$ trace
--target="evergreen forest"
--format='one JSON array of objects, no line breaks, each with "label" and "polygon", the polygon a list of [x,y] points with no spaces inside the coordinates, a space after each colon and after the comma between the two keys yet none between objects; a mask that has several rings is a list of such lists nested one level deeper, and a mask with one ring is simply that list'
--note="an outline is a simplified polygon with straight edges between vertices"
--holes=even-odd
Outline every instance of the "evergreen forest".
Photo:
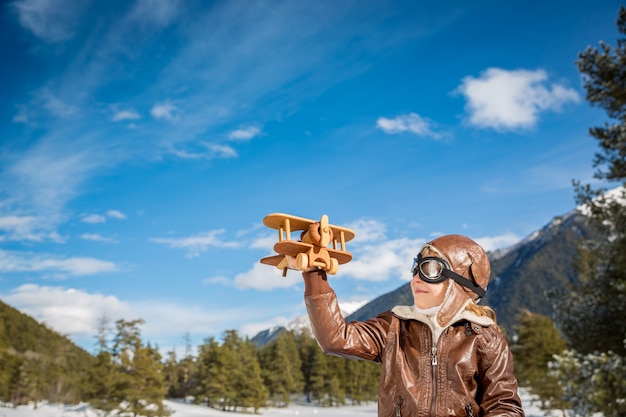
[{"label": "evergreen forest", "polygon": [[2,348],[0,366],[0,401],[14,406],[45,401],[74,404],[86,401],[99,410],[130,416],[168,416],[169,412],[162,403],[165,398],[188,400],[225,411],[256,411],[266,406],[285,407],[295,400],[325,406],[353,404],[376,400],[379,374],[379,364],[324,355],[310,333],[282,332],[273,342],[260,346],[232,330],[226,331],[221,342],[211,337],[198,347],[196,356],[191,354],[192,347],[187,344],[184,357],[178,358],[175,351],[169,351],[163,358],[157,347],[143,341],[141,335],[142,320],[117,320],[112,337],[107,337],[109,324],[106,318],[101,319],[97,340],[99,352],[94,356],[77,347],[68,339],[41,325],[33,319],[0,302],[0,341]]}]

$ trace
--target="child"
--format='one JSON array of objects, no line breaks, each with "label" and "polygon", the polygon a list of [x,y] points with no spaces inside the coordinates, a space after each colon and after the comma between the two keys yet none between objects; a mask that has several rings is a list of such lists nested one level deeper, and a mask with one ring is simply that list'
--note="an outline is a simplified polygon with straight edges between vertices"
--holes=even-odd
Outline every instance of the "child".
[{"label": "child", "polygon": [[490,265],[485,250],[472,240],[461,235],[446,235],[425,244],[413,263],[411,287],[414,298],[414,306],[398,306],[367,321],[346,323],[340,312],[335,293],[329,285],[325,271],[316,268],[303,272],[305,287],[305,300],[313,332],[321,348],[329,354],[378,362],[382,364],[378,403],[378,416],[525,416],[517,392],[517,381],[513,374],[513,360],[506,340],[497,327],[493,310],[476,304],[485,293],[490,273]]}]

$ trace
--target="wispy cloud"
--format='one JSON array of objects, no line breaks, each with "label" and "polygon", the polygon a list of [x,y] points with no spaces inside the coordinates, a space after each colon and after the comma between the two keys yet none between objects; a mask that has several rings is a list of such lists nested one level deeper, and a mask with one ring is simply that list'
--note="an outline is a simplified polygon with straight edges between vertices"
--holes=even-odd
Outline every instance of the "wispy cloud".
[{"label": "wispy cloud", "polygon": [[54,94],[53,92],[46,88],[40,91],[38,98],[44,108],[53,116],[64,118],[70,118],[78,114],[80,110],[78,107],[65,101],[65,100]]},{"label": "wispy cloud", "polygon": [[134,7],[129,16],[133,19],[141,22],[153,24],[159,27],[164,27],[169,25],[175,21],[179,16],[180,0],[137,0]]},{"label": "wispy cloud", "polygon": [[244,141],[249,140],[259,135],[261,131],[259,127],[247,127],[249,128],[240,129],[230,132],[228,136],[229,139],[232,140]]},{"label": "wispy cloud", "polygon": [[126,219],[126,215],[120,211],[118,210],[108,210],[106,213],[107,216],[115,219],[119,219],[121,220]]},{"label": "wispy cloud", "polygon": [[75,2],[71,0],[18,0],[10,4],[17,14],[20,24],[26,29],[33,33],[37,37],[47,43],[56,43],[65,41],[72,38],[78,25],[81,12],[87,7],[90,1]]},{"label": "wispy cloud", "polygon": [[176,249],[183,249],[187,251],[187,256],[192,257],[196,257],[202,252],[207,250],[211,247],[226,248],[237,248],[242,245],[238,242],[230,242],[221,240],[219,236],[223,234],[225,230],[221,229],[198,234],[191,236],[179,238],[154,238],[150,239],[151,242],[164,245]]},{"label": "wispy cloud", "polygon": [[388,134],[410,133],[422,137],[431,137],[435,139],[441,138],[441,134],[437,132],[433,131],[434,123],[430,120],[415,113],[411,113],[398,116],[392,119],[382,117],[377,120],[376,127]]},{"label": "wispy cloud", "polygon": [[50,241],[60,243],[66,239],[53,230],[49,230],[46,219],[37,217],[29,216],[8,215],[6,216],[0,216],[0,241],[30,241],[37,242]]},{"label": "wispy cloud", "polygon": [[108,243],[117,243],[116,239],[110,237],[106,237],[99,234],[98,234],[85,233],[80,235],[80,238],[84,240],[97,242]]},{"label": "wispy cloud", "polygon": [[466,76],[456,91],[465,97],[469,124],[484,128],[491,128],[499,130],[525,129],[534,127],[538,120],[539,113],[550,110],[555,111],[560,111],[563,105],[570,102],[576,103],[580,101],[579,95],[574,89],[553,83],[548,85],[548,74],[543,70],[517,70],[509,71],[498,68],[489,68],[477,78]]},{"label": "wispy cloud", "polygon": [[130,120],[136,120],[141,118],[140,114],[133,110],[122,110],[124,111],[119,111],[115,112],[111,120],[116,122]]},{"label": "wispy cloud", "polygon": [[483,237],[478,237],[473,239],[484,248],[488,252],[509,247],[521,241],[521,238],[513,233],[507,233],[502,235]]},{"label": "wispy cloud", "polygon": [[268,291],[277,288],[287,288],[299,285],[299,281],[297,280],[286,279],[282,275],[282,270],[259,263],[255,263],[250,270],[236,275],[233,281],[235,287],[242,290],[253,289],[264,291]]},{"label": "wispy cloud", "polygon": [[11,202],[18,205],[23,209],[31,210],[49,218],[54,218],[59,215],[68,200],[76,196],[85,178],[107,161],[103,161],[86,145],[81,150],[73,149],[71,144],[63,140],[64,136],[62,132],[58,132],[59,137],[47,137],[16,158],[16,162],[0,172],[0,189],[11,196]]},{"label": "wispy cloud", "polygon": [[374,281],[386,281],[393,277],[399,277],[408,280],[411,278],[409,270],[412,260],[416,253],[425,242],[425,239],[417,239],[399,238],[356,247],[352,249],[354,260],[344,265],[340,266],[343,276],[349,276],[357,280]]},{"label": "wispy cloud", "polygon": [[[223,322],[236,317],[244,321],[258,320],[258,313],[244,306],[215,310],[203,305],[199,306],[162,300],[138,301],[132,302],[122,300],[115,296],[97,293],[91,293],[80,289],[26,284],[0,295],[3,301],[49,326],[62,334],[81,339],[92,338],[97,334],[99,322],[105,317],[111,324],[120,319],[128,320],[140,318],[145,320],[142,335],[149,341],[159,340],[163,349],[170,349],[173,343],[179,342],[182,332],[188,332],[197,336],[198,345],[207,334],[223,332]],[[181,333],[172,338],[172,329],[179,329]],[[253,336],[256,332],[248,335]]]},{"label": "wispy cloud", "polygon": [[92,215],[87,215],[81,218],[81,221],[85,223],[94,224],[105,223],[106,221],[106,217],[102,215],[94,214],[90,214]]},{"label": "wispy cloud", "polygon": [[170,151],[170,153],[181,159],[186,159],[195,160],[206,159],[206,160],[218,158],[235,158],[239,156],[236,150],[230,146],[224,144],[204,142],[195,143],[187,144],[185,149],[174,149]]},{"label": "wispy cloud", "polygon": [[155,119],[160,120],[174,121],[178,119],[178,108],[172,104],[168,102],[160,103],[154,105],[151,110],[150,113]]},{"label": "wispy cloud", "polygon": [[58,257],[51,255],[30,253],[11,251],[0,251],[0,272],[6,273],[25,272],[43,272],[67,274],[75,276],[79,276],[92,275],[107,272],[114,272],[120,270],[115,263],[90,257]]},{"label": "wispy cloud", "polygon": [[375,241],[382,241],[386,240],[386,234],[387,228],[385,224],[377,220],[364,218],[348,224],[344,226],[352,229],[355,233],[355,238],[352,242],[356,244]]},{"label": "wispy cloud", "polygon": [[104,316],[112,320],[116,320],[122,318],[129,319],[133,318],[131,306],[114,296],[108,296],[100,294],[91,294],[77,289],[26,284],[18,287],[6,294],[2,294],[2,299],[6,302],[35,318],[45,323],[63,334],[78,335],[83,334],[96,335],[98,320]]},{"label": "wispy cloud", "polygon": [[107,220],[107,218],[111,218],[115,219],[122,220],[126,219],[126,215],[118,210],[109,210],[104,214],[90,214],[82,216],[81,219],[82,222],[92,224],[96,224],[105,223]]}]

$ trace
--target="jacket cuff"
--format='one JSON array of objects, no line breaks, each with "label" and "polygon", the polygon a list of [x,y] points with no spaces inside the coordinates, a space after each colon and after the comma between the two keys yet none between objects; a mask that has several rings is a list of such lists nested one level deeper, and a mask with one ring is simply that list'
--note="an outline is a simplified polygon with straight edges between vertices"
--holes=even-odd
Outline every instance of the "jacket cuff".
[{"label": "jacket cuff", "polygon": [[305,296],[309,295],[324,294],[332,291],[327,279],[327,273],[323,270],[319,269],[317,270],[304,272],[302,273],[304,281],[305,286],[305,290],[304,294]]}]

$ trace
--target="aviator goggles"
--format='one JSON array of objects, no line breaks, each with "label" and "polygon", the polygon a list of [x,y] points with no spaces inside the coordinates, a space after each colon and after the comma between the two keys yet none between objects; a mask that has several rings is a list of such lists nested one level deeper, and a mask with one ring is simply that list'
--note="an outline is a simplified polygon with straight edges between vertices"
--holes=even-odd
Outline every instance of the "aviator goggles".
[{"label": "aviator goggles", "polygon": [[440,283],[448,279],[452,279],[461,285],[474,291],[480,298],[484,297],[486,291],[472,281],[454,272],[446,260],[438,257],[423,257],[419,253],[413,263],[411,270],[413,276],[420,274],[419,275],[423,282],[433,284]]}]

